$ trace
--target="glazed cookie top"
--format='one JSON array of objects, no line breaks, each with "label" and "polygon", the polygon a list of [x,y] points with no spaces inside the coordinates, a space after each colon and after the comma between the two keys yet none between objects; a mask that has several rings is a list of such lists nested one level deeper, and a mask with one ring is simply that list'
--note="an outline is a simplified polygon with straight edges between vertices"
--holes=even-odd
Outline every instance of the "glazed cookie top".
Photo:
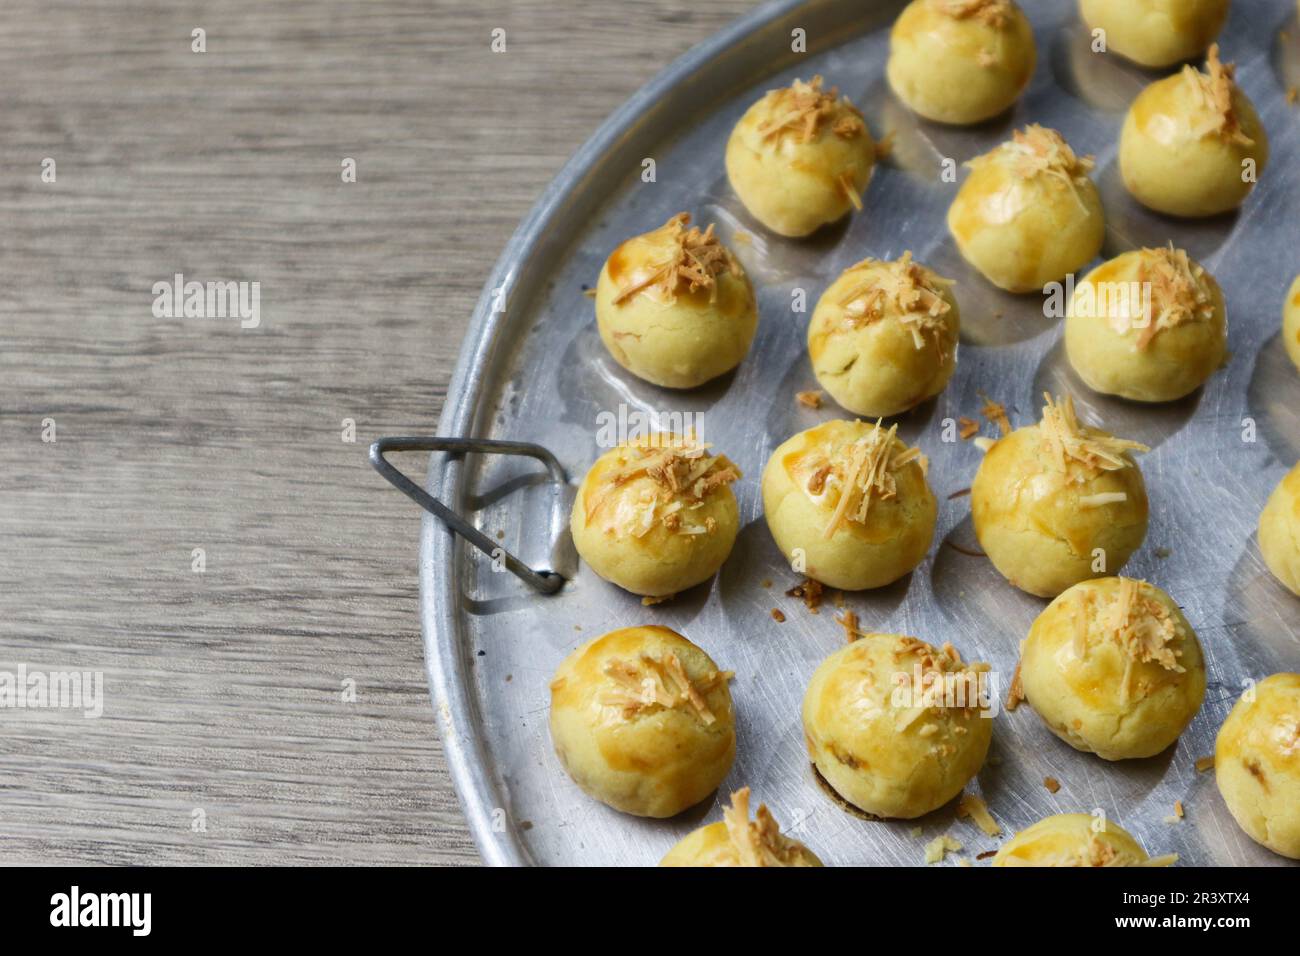
[{"label": "glazed cookie top", "polygon": [[734,674],[717,668],[707,654],[676,633],[658,625],[618,630],[595,639],[564,662],[552,682],[553,708],[573,707],[593,715],[598,725],[615,726],[664,712],[683,726],[709,727],[731,718],[730,694],[726,684]]},{"label": "glazed cookie top", "polygon": [[[865,634],[827,660],[837,662],[835,667],[820,669],[809,689],[812,716],[831,749],[858,745],[862,753],[839,752],[833,755],[847,766],[870,768],[878,772],[893,765],[900,770],[919,752],[946,760],[969,741],[969,727],[983,718],[978,679],[991,668],[984,662],[965,663],[950,643],[938,648],[912,636],[871,633]],[[915,725],[916,733],[907,733]]]},{"label": "glazed cookie top", "polygon": [[997,854],[995,865],[1006,867],[1024,866],[1043,867],[1159,867],[1172,865],[1177,859],[1176,854],[1151,859],[1128,832],[1113,824],[1097,830],[1094,818],[1088,814],[1057,814],[1044,819],[1013,837]]},{"label": "glazed cookie top", "polygon": [[1220,62],[1218,45],[1214,44],[1209,48],[1205,73],[1189,64],[1185,65],[1180,75],[1182,81],[1181,92],[1188,112],[1189,134],[1196,139],[1214,136],[1224,141],[1244,146],[1253,146],[1256,142],[1242,130],[1235,100],[1241,95],[1234,81],[1235,65]]},{"label": "glazed cookie top", "polygon": [[[756,153],[775,153],[811,170],[821,170],[822,164],[810,158],[811,151],[819,151],[828,144],[863,147],[874,151],[874,145],[862,114],[852,102],[835,87],[824,89],[822,76],[814,76],[809,82],[795,79],[791,86],[770,91],[752,107],[736,130],[746,145]],[[834,173],[835,183],[856,209],[862,209],[860,192],[854,181],[854,168],[849,164]]]},{"label": "glazed cookie top", "polygon": [[1216,310],[1213,281],[1202,266],[1191,259],[1184,250],[1173,248],[1172,241],[1167,248],[1146,248],[1127,254],[1101,266],[1088,277],[1088,284],[1094,286],[1106,281],[1124,280],[1126,273],[1150,291],[1150,309],[1107,308],[1107,323],[1115,333],[1122,336],[1137,330],[1136,346],[1139,351],[1145,350],[1160,332],[1188,323],[1213,320]]},{"label": "glazed cookie top", "polygon": [[[1238,758],[1247,772],[1267,790],[1270,784],[1268,773],[1280,773],[1300,778],[1300,673],[1277,673],[1257,682],[1254,701],[1239,700],[1222,726],[1216,745],[1216,759]],[[1267,762],[1261,766],[1260,758]]]},{"label": "glazed cookie top", "polygon": [[987,165],[1000,165],[1022,180],[1033,181],[1053,181],[1072,191],[1089,181],[1088,176],[1094,165],[1094,159],[1091,155],[1078,156],[1058,131],[1032,123],[1023,130],[1014,131],[1012,139],[1001,144],[989,152],[970,160],[967,165],[976,170]]},{"label": "glazed cookie top", "polygon": [[671,217],[661,228],[624,242],[610,257],[607,267],[610,279],[619,287],[612,304],[620,306],[639,295],[659,304],[673,306],[681,295],[699,303],[715,303],[718,295],[718,277],[726,273],[740,279],[745,275],[735,255],[719,241],[711,224],[704,230],[689,226],[692,217],[686,211]]},{"label": "glazed cookie top", "polygon": [[924,348],[927,336],[942,341],[950,328],[945,316],[953,310],[949,290],[953,282],[914,262],[910,251],[905,251],[900,259],[892,262],[873,259],[865,259],[848,268],[836,281],[834,303],[840,311],[839,321],[832,324],[830,335],[837,330],[854,331],[877,322],[889,321],[899,323],[911,333],[916,350]]},{"label": "glazed cookie top", "polygon": [[930,4],[939,12],[955,20],[970,20],[995,29],[1004,29],[1010,24],[1016,13],[1016,6],[1009,0],[929,0]]},{"label": "glazed cookie top", "polygon": [[671,535],[710,535],[717,530],[717,522],[706,507],[723,495],[731,497],[729,485],[741,477],[739,470],[724,456],[710,455],[707,445],[696,442],[693,437],[659,433],[619,447],[598,460],[583,483],[583,518],[588,526],[599,521],[607,534],[644,538],[653,532]]},{"label": "glazed cookie top", "polygon": [[[1190,632],[1176,606],[1165,594],[1144,581],[1120,577],[1080,583],[1044,613],[1048,628],[1034,630],[1057,646],[1068,647],[1075,662],[1087,669],[1087,679],[1079,683],[1079,690],[1098,709],[1108,710],[1116,703],[1122,707],[1153,692],[1171,676],[1187,673],[1181,659],[1190,643]],[[1023,697],[1018,666],[1006,706],[1012,711]]]},{"label": "glazed cookie top", "polygon": [[757,123],[756,132],[764,143],[776,146],[788,140],[801,145],[808,145],[830,134],[845,140],[853,140],[866,134],[866,125],[862,114],[846,96],[840,96],[837,86],[824,91],[822,76],[815,76],[808,83],[796,78],[790,87],[770,91],[763,101],[767,114]]},{"label": "glazed cookie top", "polygon": [[866,526],[873,513],[873,503],[892,502],[917,492],[924,485],[929,459],[917,448],[908,446],[896,437],[897,423],[886,431],[878,421],[874,426],[861,422],[832,421],[806,432],[803,447],[786,457],[784,464],[794,483],[810,500],[832,512],[822,535],[828,539],[846,525]]}]

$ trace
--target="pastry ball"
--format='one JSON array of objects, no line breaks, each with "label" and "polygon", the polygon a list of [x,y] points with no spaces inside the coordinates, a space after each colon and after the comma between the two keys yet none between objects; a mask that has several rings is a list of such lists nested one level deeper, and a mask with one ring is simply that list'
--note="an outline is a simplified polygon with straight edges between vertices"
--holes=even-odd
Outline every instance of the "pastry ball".
[{"label": "pastry ball", "polygon": [[[1122,128],[1119,153],[1120,170],[1125,187],[1141,203],[1157,211],[1179,217],[1205,217],[1225,212],[1239,207],[1268,163],[1268,138],[1252,104],[1233,81],[1233,66],[1220,63],[1216,44],[1210,48],[1205,74],[1188,65],[1178,74],[1151,83],[1137,96],[1129,110]],[[1253,160],[1253,174],[1247,175],[1246,160]]]},{"label": "pastry ball", "polygon": [[1266,564],[1275,577],[1294,594],[1300,597],[1300,464],[1297,464],[1283,479],[1270,496],[1260,516],[1258,534],[1260,549]]},{"label": "pastry ball", "polygon": [[866,259],[844,271],[819,299],[808,328],[808,349],[818,382],[843,407],[856,414],[874,418],[895,416],[942,392],[955,369],[959,327],[959,311],[948,280],[913,262],[909,251],[897,262]]},{"label": "pastry ball", "polygon": [[1252,701],[1245,694],[1233,707],[1217,736],[1215,751],[1215,775],[1218,788],[1235,820],[1252,839],[1280,855],[1300,860],[1300,673],[1277,673],[1256,684]]},{"label": "pastry ball", "polygon": [[595,305],[597,324],[603,343],[617,362],[637,377],[662,387],[683,389],[695,387],[735,368],[747,354],[756,331],[758,315],[753,286],[737,259],[715,236],[712,223],[705,231],[688,227],[690,214],[679,213],[659,229],[625,241],[607,258],[597,282]]},{"label": "pastry ball", "polygon": [[1200,708],[1207,682],[1199,640],[1176,604],[1164,591],[1145,582],[1121,577],[1108,577],[1076,584],[1056,598],[1036,619],[1023,646],[1009,705],[1024,697],[1054,734],[1078,750],[1092,752],[1109,761],[1157,755],[1175,742]]},{"label": "pastry ball", "polygon": [[737,468],[724,456],[714,456],[689,437],[658,433],[615,448],[597,460],[578,487],[569,525],[578,554],[601,577],[634,594],[664,598],[706,581],[720,568],[732,549],[739,527],[737,502],[729,484],[741,477]]},{"label": "pastry ball", "polygon": [[750,821],[749,808],[750,789],[746,787],[732,794],[732,806],[723,811],[724,820],[695,830],[673,847],[659,863],[664,867],[822,867],[822,862],[804,844],[782,835],[778,825],[765,805],[760,805],[754,820]]},{"label": "pastry ball", "polygon": [[868,634],[832,654],[815,671],[804,698],[802,714],[806,741],[812,762],[825,781],[844,799],[865,812],[884,818],[914,819],[940,807],[959,794],[984,763],[991,737],[991,710],[980,710],[988,664],[965,665],[949,643],[941,650],[915,638],[892,634]]},{"label": "pastry ball", "polygon": [[993,284],[1014,294],[1035,291],[1080,269],[1099,254],[1104,238],[1104,215],[1098,191],[1088,174],[1093,164],[1092,157],[1078,157],[1057,132],[1035,124],[1013,134],[1013,139],[968,163],[971,171],[947,212],[948,227],[963,257]]},{"label": "pastry ball", "polygon": [[928,120],[963,125],[977,123],[1006,111],[1021,95],[1035,70],[1036,50],[1031,26],[1019,7],[1010,0],[915,0],[902,11],[892,28],[886,74],[891,89],[908,107]]},{"label": "pastry ball", "polygon": [[725,161],[730,184],[750,214],[771,231],[787,237],[801,237],[840,219],[851,210],[859,210],[876,160],[875,144],[860,112],[834,88],[823,90],[821,76],[807,83],[796,79],[791,87],[770,91],[741,117],[727,143]]},{"label": "pastry ball", "polygon": [[1150,450],[1145,446],[1078,423],[1071,397],[1058,404],[1047,395],[1041,423],[1019,429],[992,444],[980,465],[971,490],[972,521],[981,547],[1001,574],[1017,588],[1041,597],[1054,597],[1081,581],[1116,574],[1146,537],[1148,502],[1143,477],[1130,453]]},{"label": "pastry ball", "polygon": [[1289,289],[1283,312],[1283,324],[1282,339],[1287,352],[1294,364],[1300,369],[1300,277],[1297,277]]},{"label": "pastry ball", "polygon": [[1161,402],[1179,399],[1199,388],[1227,358],[1227,328],[1224,296],[1215,279],[1183,251],[1171,247],[1129,251],[1092,270],[1078,285],[1071,300],[1065,326],[1065,348],[1071,366],[1094,391],[1143,402]]},{"label": "pastry ball", "polygon": [[585,643],[562,661],[551,684],[550,730],[557,756],[582,791],[613,808],[633,815],[660,818],[672,816],[706,799],[727,776],[735,755],[736,740],[732,702],[727,683],[733,674],[721,671],[703,650],[679,634],[662,626],[641,626],[615,630]]},{"label": "pastry ball", "polygon": [[761,478],[765,519],[778,547],[798,572],[831,587],[852,590],[882,587],[908,574],[923,560],[933,539],[938,504],[926,480],[927,461],[917,448],[909,448],[896,437],[897,425],[886,430],[879,424],[837,420],[803,431],[780,445],[769,458]]},{"label": "pastry ball", "polygon": [[1175,855],[1151,859],[1140,844],[1126,831],[1113,822],[1099,820],[1089,814],[1067,813],[1047,817],[1017,834],[1000,847],[992,862],[993,867],[1094,867],[1169,866],[1177,860]]},{"label": "pastry ball", "polygon": [[1090,30],[1105,30],[1107,49],[1148,68],[1163,68],[1204,53],[1223,27],[1229,10],[1230,0],[1079,0],[1080,16]]}]

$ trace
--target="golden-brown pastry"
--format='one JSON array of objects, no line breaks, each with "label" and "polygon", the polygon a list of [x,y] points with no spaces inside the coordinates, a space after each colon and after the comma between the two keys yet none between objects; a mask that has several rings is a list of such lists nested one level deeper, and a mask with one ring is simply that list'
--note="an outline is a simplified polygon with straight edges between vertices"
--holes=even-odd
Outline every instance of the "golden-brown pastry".
[{"label": "golden-brown pastry", "polygon": [[1260,515],[1258,532],[1259,544],[1265,563],[1276,578],[1293,593],[1300,597],[1300,464],[1297,464],[1283,479],[1270,496]]},{"label": "golden-brown pastry", "polygon": [[1207,682],[1199,640],[1176,604],[1164,591],[1145,582],[1121,577],[1111,577],[1078,583],[1060,595],[1037,617],[1024,643],[1009,706],[1022,694],[1052,732],[1075,748],[1111,760],[1150,757],[1173,744],[1201,707]]},{"label": "golden-brown pastry", "polygon": [[971,494],[973,524],[981,546],[999,572],[1016,587],[1041,597],[1054,597],[1080,581],[1116,574],[1146,537],[1148,502],[1142,475],[1130,453],[1149,450],[1145,446],[1079,423],[1070,396],[1058,404],[1048,394],[1040,424],[1020,428],[990,446],[976,475]]},{"label": "golden-brown pastry", "polygon": [[880,424],[835,420],[798,433],[778,447],[770,457],[761,479],[765,518],[778,547],[798,572],[829,586],[849,590],[882,587],[906,575],[922,561],[932,541],[937,514],[937,502],[926,480],[926,460],[917,448],[909,448],[896,437],[897,425],[885,430]]},{"label": "golden-brown pastry", "polygon": [[738,260],[715,236],[712,223],[705,231],[689,227],[690,214],[678,213],[661,228],[623,242],[607,259],[597,282],[595,308],[598,327],[603,343],[618,363],[638,377],[662,387],[682,389],[695,387],[735,368],[747,354],[757,327],[757,306],[751,283]]},{"label": "golden-brown pastry", "polygon": [[577,552],[599,576],[637,595],[666,598],[707,580],[722,566],[734,543],[739,528],[737,501],[729,486],[741,473],[725,456],[715,456],[691,437],[658,432],[618,447],[599,457],[578,488],[569,524]]},{"label": "golden-brown pastry", "polygon": [[1036,52],[1032,29],[1021,9],[1012,0],[914,0],[901,13],[892,28],[886,74],[891,89],[907,106],[928,120],[961,125],[977,123],[1006,111],[1022,93],[1035,70]]},{"label": "golden-brown pastry", "polygon": [[1110,260],[1093,270],[1079,283],[1070,302],[1065,327],[1065,347],[1070,364],[1089,387],[1098,392],[1144,402],[1164,402],[1182,398],[1201,386],[1227,357],[1227,330],[1225,301],[1218,283],[1202,266],[1172,245],[1168,248],[1132,250]]},{"label": "golden-brown pastry", "polygon": [[765,805],[760,805],[753,821],[749,815],[750,788],[746,787],[733,793],[731,806],[723,811],[724,820],[695,830],[675,845],[660,862],[661,867],[819,867],[823,865],[816,855],[800,842],[783,835],[777,823]]},{"label": "golden-brown pastry", "polygon": [[853,209],[862,210],[862,199],[876,161],[875,144],[860,112],[834,88],[823,90],[821,76],[806,82],[796,80],[791,87],[770,91],[743,115],[728,140],[724,159],[731,186],[751,215],[773,232],[790,237],[807,236],[825,224],[836,222]]},{"label": "golden-brown pastry", "polygon": [[1079,0],[1080,16],[1090,31],[1104,30],[1108,50],[1148,68],[1163,68],[1204,53],[1223,27],[1231,0]]},{"label": "golden-brown pastry", "polygon": [[1268,138],[1253,105],[1233,81],[1233,65],[1220,63],[1217,44],[1210,47],[1206,73],[1187,65],[1179,74],[1153,82],[1142,91],[1130,107],[1121,132],[1119,163],[1124,185],[1138,201],[1159,212],[1181,217],[1206,217],[1238,208],[1265,169],[1269,154]]},{"label": "golden-brown pastry", "polygon": [[828,657],[817,669],[810,682],[803,703],[803,725],[810,758],[823,779],[844,799],[867,813],[886,818],[916,818],[938,808],[957,795],[982,766],[991,740],[991,710],[982,709],[980,683],[989,665],[964,663],[949,643],[940,650],[913,637],[890,634],[867,634]]},{"label": "golden-brown pastry", "polygon": [[856,414],[874,418],[895,416],[942,392],[955,369],[960,321],[958,307],[949,281],[913,261],[907,251],[895,262],[866,259],[845,270],[818,300],[807,335],[810,360],[819,383],[843,407]]},{"label": "golden-brown pastry", "polygon": [[1171,855],[1152,859],[1129,833],[1114,823],[1100,820],[1088,814],[1066,813],[1047,817],[1017,834],[1000,848],[992,862],[993,867],[1091,867],[1168,866],[1177,861],[1177,855]]},{"label": "golden-brown pastry", "polygon": [[1081,268],[1098,255],[1105,237],[1104,214],[1097,188],[1088,175],[1093,165],[1092,157],[1076,155],[1058,132],[1035,124],[1013,134],[1013,139],[967,163],[971,170],[946,214],[948,226],[963,257],[996,286],[1014,293],[1037,291]]},{"label": "golden-brown pastry", "polygon": [[1277,673],[1260,682],[1237,702],[1218,733],[1215,751],[1215,775],[1218,788],[1234,818],[1248,836],[1274,852],[1293,859],[1300,859],[1300,673]]},{"label": "golden-brown pastry", "polygon": [[557,755],[571,777],[585,793],[619,811],[645,817],[671,817],[711,795],[726,776],[735,756],[734,714],[728,685],[732,673],[720,671],[707,653],[676,632],[658,625],[619,629],[586,642],[561,663],[551,683],[550,731]]},{"label": "golden-brown pastry", "polygon": [[1300,277],[1296,277],[1289,290],[1283,311],[1283,322],[1282,339],[1286,350],[1293,363],[1300,369]]}]

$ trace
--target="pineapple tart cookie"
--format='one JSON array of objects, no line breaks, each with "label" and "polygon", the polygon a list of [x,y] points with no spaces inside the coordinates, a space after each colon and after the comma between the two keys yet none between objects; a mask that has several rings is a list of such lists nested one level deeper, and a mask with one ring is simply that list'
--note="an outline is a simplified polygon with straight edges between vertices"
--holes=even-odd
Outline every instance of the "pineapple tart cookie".
[{"label": "pineapple tart cookie", "polygon": [[723,821],[698,828],[674,846],[659,863],[664,867],[819,867],[823,865],[816,855],[800,842],[784,836],[775,820],[764,804],[759,806],[754,819],[750,819],[749,801],[750,789],[746,787],[731,794],[731,806],[723,811]]},{"label": "pineapple tart cookie", "polygon": [[891,89],[909,108],[928,120],[967,126],[1003,113],[1017,100],[1027,86],[1036,66],[1036,50],[1031,26],[1020,8],[1010,0],[915,0],[904,9],[892,28],[886,74]]},{"label": "pineapple tart cookie", "polygon": [[1175,602],[1162,590],[1145,582],[1118,576],[1078,583],[1057,597],[1036,619],[1022,648],[1008,703],[1010,710],[1022,699],[1029,703],[1053,733],[1076,749],[1114,760],[1154,756],[1173,744],[1200,708],[1206,687],[1205,667],[1198,639]]},{"label": "pineapple tart cookie", "polygon": [[947,225],[963,257],[993,284],[1014,294],[1035,291],[1080,269],[1099,254],[1105,236],[1104,215],[1098,191],[1088,174],[1094,164],[1090,156],[1078,156],[1057,132],[1035,124],[1013,134],[1013,138],[967,164],[971,171],[948,210]]},{"label": "pineapple tart cookie", "polygon": [[1230,0],[1080,0],[1079,6],[1081,18],[1090,31],[1104,30],[1108,52],[1114,52],[1144,67],[1163,68],[1203,54],[1221,30],[1228,15]]},{"label": "pineapple tart cookie", "polygon": [[769,458],[761,478],[765,520],[780,550],[800,573],[831,587],[853,590],[882,587],[908,574],[922,561],[932,541],[937,515],[937,501],[926,480],[928,461],[918,448],[910,448],[896,437],[897,424],[887,429],[880,424],[835,420],[801,432],[780,445]]},{"label": "pineapple tart cookie", "polygon": [[1202,266],[1172,244],[1168,248],[1132,250],[1102,264],[1080,281],[1070,302],[1065,327],[1065,347],[1070,364],[1088,386],[1098,392],[1144,402],[1165,402],[1181,398],[1198,389],[1227,358],[1227,329],[1225,299],[1217,282]]},{"label": "pineapple tart cookie", "polygon": [[1288,292],[1283,312],[1283,328],[1282,337],[1285,349],[1294,364],[1300,369],[1300,277],[1296,277]]},{"label": "pineapple tart cookie", "polygon": [[1217,736],[1214,767],[1217,786],[1234,818],[1248,836],[1274,852],[1293,859],[1300,859],[1300,673],[1277,673],[1258,683],[1254,688],[1234,705]]},{"label": "pineapple tart cookie", "polygon": [[739,527],[737,502],[730,486],[741,474],[725,456],[714,456],[691,436],[658,433],[618,447],[599,457],[578,488],[569,525],[577,552],[599,576],[635,594],[663,599],[709,579],[721,566],[732,549]]},{"label": "pineapple tart cookie", "polygon": [[1300,597],[1300,464],[1297,464],[1283,479],[1272,493],[1260,515],[1258,533],[1260,549],[1266,564],[1275,577],[1294,594]]},{"label": "pineapple tart cookie", "polygon": [[1000,848],[992,862],[993,867],[1150,867],[1169,866],[1177,861],[1176,854],[1152,858],[1128,832],[1112,822],[1103,822],[1088,814],[1069,813],[1049,816],[1017,834]]},{"label": "pineapple tart cookie", "polygon": [[797,80],[789,87],[770,91],[743,115],[731,134],[724,154],[729,183],[750,214],[771,231],[786,237],[803,237],[863,206],[862,200],[876,161],[876,147],[860,111],[835,88],[823,89],[823,79],[817,75],[809,82]]},{"label": "pineapple tart cookie", "polygon": [[[881,818],[916,818],[942,806],[957,795],[982,766],[990,743],[992,719],[981,708],[977,686],[989,667],[985,664],[965,664],[949,643],[940,649],[913,637],[890,634],[867,634],[828,657],[815,671],[803,700],[803,724],[809,755],[824,781],[848,803]],[[921,688],[913,687],[919,674]]]},{"label": "pineapple tart cookie", "polygon": [[735,756],[735,728],[732,702],[727,683],[733,674],[719,670],[707,653],[681,635],[663,626],[642,626],[616,630],[583,644],[561,663],[551,683],[550,731],[557,755],[570,776],[585,793],[617,810],[639,816],[662,818],[675,815],[707,798],[726,777]]},{"label": "pineapple tart cookie", "polygon": [[1149,450],[1146,446],[1079,423],[1071,396],[1058,403],[1047,394],[1040,423],[1021,428],[996,441],[988,450],[975,477],[971,492],[972,518],[979,543],[999,572],[1015,587],[1041,597],[1054,597],[1081,581],[1117,573],[1146,538],[1148,503],[1143,477],[1131,454]]},{"label": "pineapple tart cookie", "polygon": [[1219,61],[1217,44],[1210,47],[1205,73],[1188,64],[1180,73],[1154,82],[1140,93],[1131,106],[1123,124],[1118,160],[1125,187],[1138,201],[1156,211],[1179,217],[1204,217],[1226,212],[1240,206],[1265,168],[1269,155],[1268,139],[1254,107],[1233,81],[1233,66]]},{"label": "pineapple tart cookie", "polygon": [[673,216],[663,227],[625,241],[607,258],[596,285],[595,311],[601,340],[615,360],[632,374],[657,386],[679,389],[694,388],[735,368],[747,354],[757,328],[758,314],[753,288],[737,257],[718,240],[711,223],[705,231],[689,226],[691,216],[684,212]]},{"label": "pineapple tart cookie", "polygon": [[841,406],[854,413],[875,418],[895,416],[942,392],[955,368],[960,323],[958,305],[950,289],[952,283],[913,261],[908,251],[898,261],[888,262],[868,258],[845,270],[825,292],[814,309],[807,336],[810,357],[818,382]]}]

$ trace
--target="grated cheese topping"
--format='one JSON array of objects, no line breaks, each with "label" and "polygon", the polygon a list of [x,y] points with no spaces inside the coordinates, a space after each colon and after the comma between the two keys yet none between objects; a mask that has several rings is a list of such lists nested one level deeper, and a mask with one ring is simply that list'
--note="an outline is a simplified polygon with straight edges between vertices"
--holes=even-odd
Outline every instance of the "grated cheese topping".
[{"label": "grated cheese topping", "polygon": [[866,524],[873,499],[887,500],[897,497],[897,472],[914,461],[926,473],[929,462],[917,447],[908,448],[896,439],[897,422],[886,431],[879,420],[869,433],[833,449],[828,455],[811,461],[813,470],[806,487],[811,497],[818,498],[832,489],[838,490],[838,501],[823,536],[830,539],[846,520]]},{"label": "grated cheese topping", "polygon": [[774,91],[771,109],[775,115],[759,125],[758,132],[763,140],[779,140],[788,134],[794,135],[799,143],[807,144],[814,140],[823,126],[829,127],[833,134],[843,139],[852,139],[864,134],[866,129],[862,114],[847,97],[841,97],[838,88],[823,89],[823,78],[815,75],[809,83],[796,79],[790,87]]},{"label": "grated cheese topping", "polygon": [[862,260],[847,271],[871,270],[871,275],[858,282],[839,301],[849,328],[859,328],[889,316],[894,317],[911,332],[916,350],[925,346],[924,333],[928,332],[938,335],[948,327],[943,317],[951,310],[951,305],[943,296],[943,291],[954,283],[913,262],[910,251],[905,251],[899,260],[892,262],[870,259]]},{"label": "grated cheese topping", "polygon": [[712,223],[703,231],[695,227],[687,228],[691,220],[690,213],[682,212],[669,219],[664,226],[645,237],[648,242],[658,244],[665,240],[670,250],[666,258],[653,266],[649,274],[624,286],[613,299],[614,305],[620,305],[637,294],[654,289],[669,305],[675,302],[678,289],[684,285],[692,293],[704,288],[711,291],[710,301],[716,300],[717,288],[716,278],[725,272],[737,277],[742,274],[738,260],[716,237]]},{"label": "grated cheese topping", "polygon": [[752,822],[749,817],[750,787],[745,787],[731,794],[731,807],[723,809],[724,822],[731,845],[735,851],[740,867],[785,867],[806,865],[801,844],[783,835],[766,805],[760,804]]},{"label": "grated cheese topping", "polygon": [[1012,17],[1014,9],[1010,0],[941,0],[940,11],[954,19],[975,19],[996,29],[1000,29],[1006,25]]},{"label": "grated cheese topping", "polygon": [[1233,104],[1235,65],[1220,62],[1218,44],[1212,44],[1208,52],[1205,73],[1188,64],[1184,66],[1181,76],[1192,95],[1202,119],[1192,126],[1192,134],[1198,138],[1215,135],[1228,142],[1246,146],[1253,146],[1255,141],[1242,131],[1239,118]]},{"label": "grated cheese topping", "polygon": [[[1171,241],[1168,248],[1143,249],[1138,281],[1149,285],[1151,292],[1151,314],[1141,316],[1144,326],[1140,330],[1136,344],[1139,350],[1145,350],[1159,332],[1192,321],[1208,321],[1213,317],[1215,309],[1209,286],[1204,280],[1205,270],[1182,250],[1175,249]],[[1121,336],[1136,326],[1135,316],[1114,309],[1109,316],[1110,327]]]},{"label": "grated cheese topping", "polygon": [[613,684],[600,698],[601,705],[620,709],[623,719],[628,719],[644,711],[690,707],[703,724],[710,725],[717,721],[704,695],[724,684],[734,676],[732,672],[713,670],[700,680],[692,681],[676,654],[670,652],[661,657],[643,654],[633,661],[615,660],[607,663],[604,672]]},{"label": "grated cheese topping", "polygon": [[1126,702],[1132,697],[1131,679],[1134,664],[1152,662],[1173,673],[1184,673],[1185,669],[1178,661],[1181,652],[1181,627],[1164,604],[1142,590],[1143,581],[1120,577],[1120,588],[1115,598],[1102,612],[1100,622],[1104,633],[1120,647],[1126,658],[1125,671],[1120,685],[1121,699]]},{"label": "grated cheese topping", "polygon": [[1023,179],[1030,180],[1045,177],[1068,189],[1082,210],[1087,211],[1078,189],[1089,182],[1088,175],[1094,166],[1094,157],[1088,155],[1078,156],[1058,131],[1032,123],[1024,129],[1015,131],[1011,140],[1002,144],[990,153],[971,161],[967,165],[975,167],[992,159],[1008,164],[1013,173]]},{"label": "grated cheese topping", "polygon": [[620,462],[601,476],[599,489],[586,497],[585,520],[589,524],[617,491],[636,479],[650,479],[631,502],[630,517],[622,530],[639,538],[660,526],[675,534],[695,535],[712,534],[716,529],[716,522],[710,515],[699,521],[696,514],[716,491],[739,479],[742,474],[725,456],[708,455],[709,445],[697,443],[692,435],[654,434],[621,447]]},{"label": "grated cheese topping", "polygon": [[1070,474],[1073,482],[1082,483],[1106,471],[1114,471],[1135,466],[1127,452],[1145,452],[1150,450],[1148,446],[1134,441],[1118,438],[1098,429],[1083,425],[1078,421],[1072,397],[1067,395],[1063,400],[1054,401],[1050,394],[1044,393],[1045,404],[1038,428],[1041,439],[1051,458],[1060,471]]}]

